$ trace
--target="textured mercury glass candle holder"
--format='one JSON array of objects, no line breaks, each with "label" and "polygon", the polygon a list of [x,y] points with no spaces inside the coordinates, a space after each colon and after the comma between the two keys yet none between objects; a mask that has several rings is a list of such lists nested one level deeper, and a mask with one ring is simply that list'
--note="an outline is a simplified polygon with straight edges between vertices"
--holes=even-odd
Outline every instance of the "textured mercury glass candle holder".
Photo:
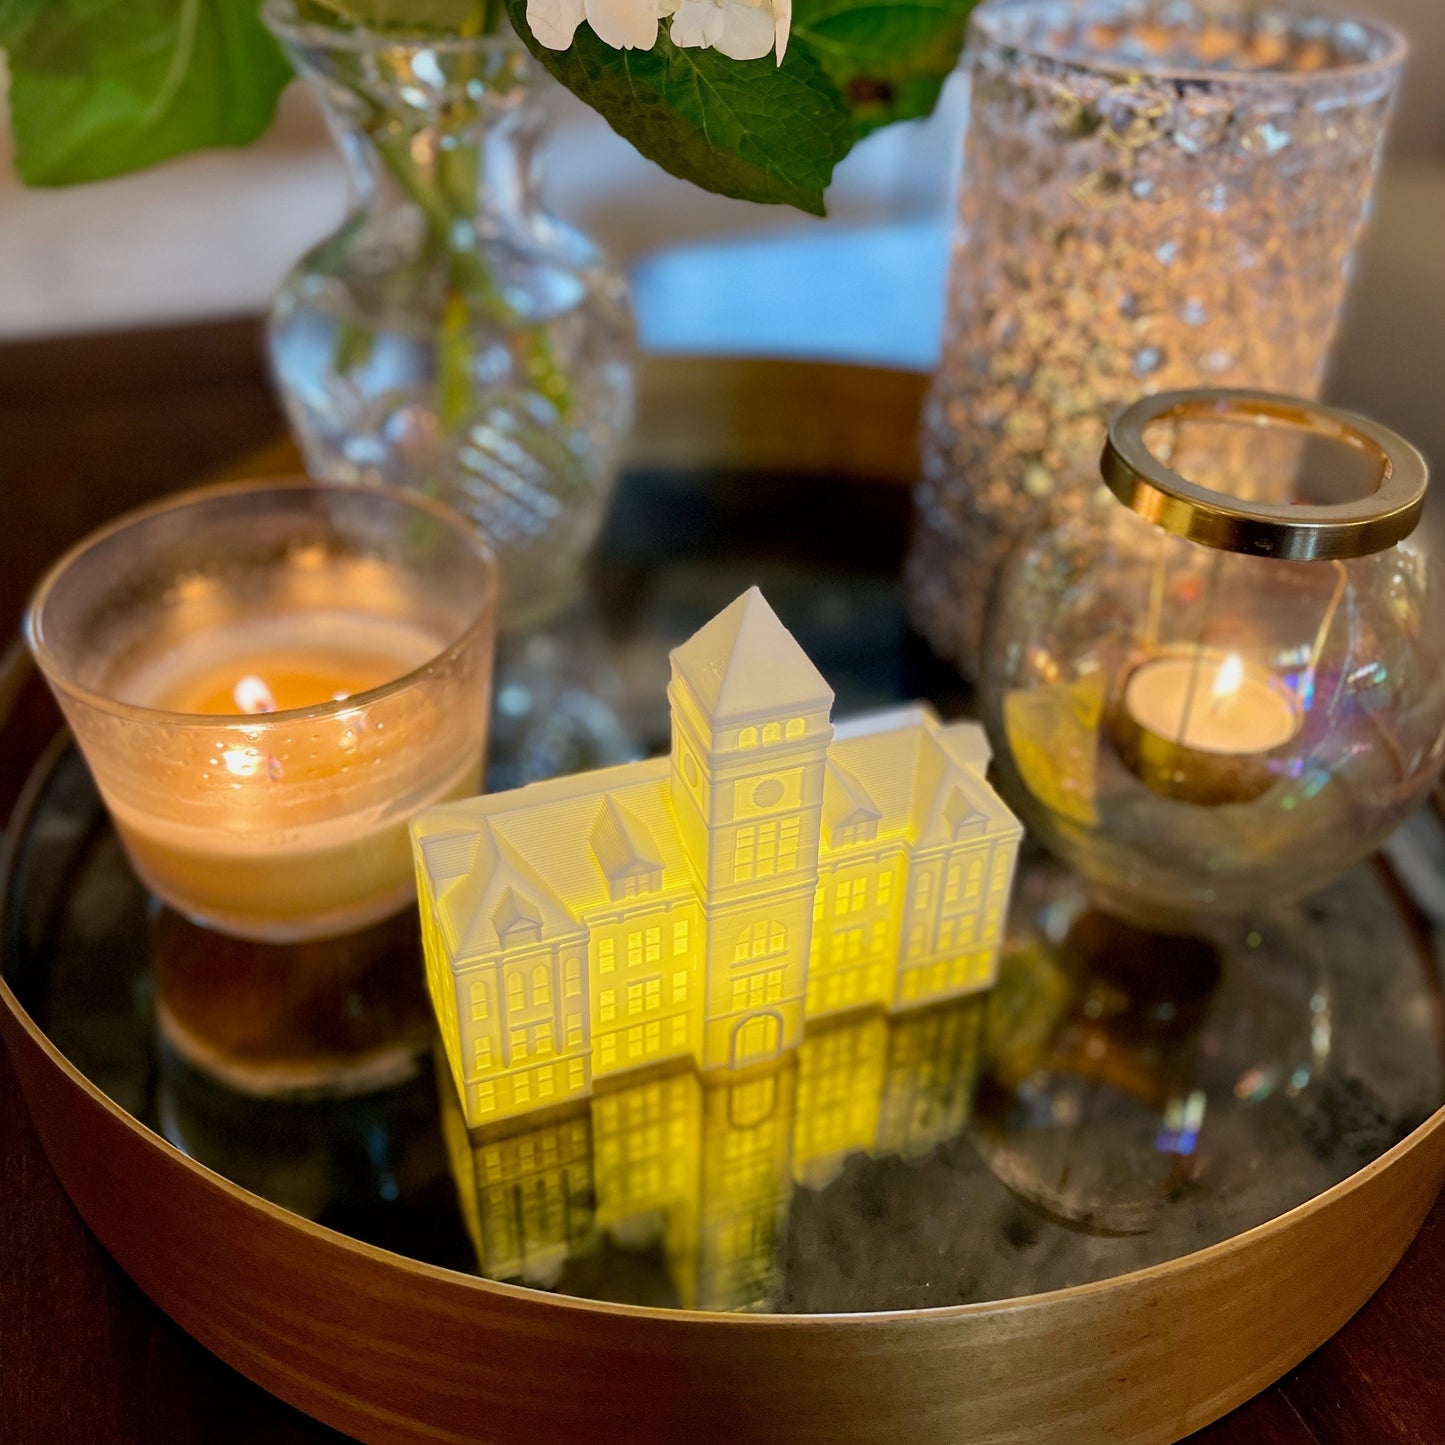
[{"label": "textured mercury glass candle holder", "polygon": [[79,544],[41,582],[27,619],[28,640],[68,720],[139,876],[165,902],[196,921],[251,940],[289,942],[347,933],[395,913],[414,897],[405,824],[419,808],[476,791],[487,727],[496,582],[492,556],[462,519],[428,500],[385,489],[299,481],[233,484],[190,492],[122,518]]},{"label": "textured mercury glass candle holder", "polygon": [[1093,506],[1040,529],[1009,565],[999,592],[985,684],[987,718],[1007,791],[1033,833],[1084,879],[1107,910],[1139,924],[1184,931],[1209,914],[1240,914],[1320,888],[1377,846],[1429,792],[1445,759],[1445,581],[1440,564],[1408,541],[1422,506],[1427,474],[1418,453],[1384,427],[1333,409],[1263,393],[1199,391],[1163,394],[1130,407],[1112,425],[1102,466],[1108,488]]},{"label": "textured mercury glass candle holder", "polygon": [[1097,484],[1096,462],[1110,412],[1146,392],[1201,385],[1262,388],[1313,398],[1321,382],[1404,51],[1402,39],[1380,24],[1262,0],[999,0],[974,12],[970,42],[971,108],[942,359],[924,409],[915,542],[907,570],[911,614],[936,649],[977,679],[986,610],[1004,558],[1047,502],[1087,498]]}]

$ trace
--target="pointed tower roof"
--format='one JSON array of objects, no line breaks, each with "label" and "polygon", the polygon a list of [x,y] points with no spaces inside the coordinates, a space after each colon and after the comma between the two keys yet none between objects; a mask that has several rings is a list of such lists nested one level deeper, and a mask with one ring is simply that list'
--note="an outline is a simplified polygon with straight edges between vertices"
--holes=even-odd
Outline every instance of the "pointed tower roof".
[{"label": "pointed tower roof", "polygon": [[834,693],[794,638],[784,627],[755,585],[671,654],[673,666],[717,724],[740,724],[785,713],[831,708]]}]

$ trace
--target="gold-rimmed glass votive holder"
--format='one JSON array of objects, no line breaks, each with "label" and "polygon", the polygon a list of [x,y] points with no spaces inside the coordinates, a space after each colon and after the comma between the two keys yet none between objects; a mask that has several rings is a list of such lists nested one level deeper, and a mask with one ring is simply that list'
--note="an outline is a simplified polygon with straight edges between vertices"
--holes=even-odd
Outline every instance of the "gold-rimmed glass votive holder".
[{"label": "gold-rimmed glass votive holder", "polygon": [[1426,491],[1425,463],[1405,440],[1367,419],[1304,400],[1255,391],[1200,389],[1159,394],[1129,406],[1111,424],[1097,502],[1038,529],[1005,571],[990,639],[985,701],[997,762],[1030,832],[1086,881],[1101,906],[1144,927],[1186,927],[1208,914],[1237,916],[1321,888],[1374,848],[1429,792],[1445,761],[1445,635],[1439,627],[1445,571],[1412,537]]},{"label": "gold-rimmed glass votive holder", "polygon": [[385,488],[332,485],[301,479],[230,484],[190,491],[127,515],[82,541],[50,570],[32,600],[26,623],[27,640],[66,716],[139,877],[161,900],[197,922],[245,939],[285,944],[344,934],[388,917],[415,897],[405,824],[419,808],[477,791],[488,723],[496,592],[496,564],[473,528],[429,499]]}]

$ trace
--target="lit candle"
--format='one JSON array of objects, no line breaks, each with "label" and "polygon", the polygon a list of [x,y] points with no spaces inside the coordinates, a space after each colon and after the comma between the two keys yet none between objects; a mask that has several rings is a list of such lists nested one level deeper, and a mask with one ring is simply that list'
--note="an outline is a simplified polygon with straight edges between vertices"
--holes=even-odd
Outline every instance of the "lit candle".
[{"label": "lit candle", "polygon": [[451,515],[387,491],[282,483],[203,491],[126,520],[78,547],[43,583],[31,613],[31,642],[58,695],[137,872],[158,897],[194,920],[258,941],[289,942],[358,930],[398,910],[414,897],[406,823],[418,809],[477,791],[487,718],[494,570],[489,554]]},{"label": "lit candle", "polygon": [[[420,696],[404,720],[374,720],[364,696],[415,671],[442,650],[446,641],[414,625],[358,613],[306,611],[200,632],[111,685],[121,701],[174,713],[227,719],[202,763],[201,790],[219,778],[231,795],[207,818],[179,820],[149,803],[134,804],[127,789],[108,790],[107,801],[133,861],[150,889],[185,913],[215,920],[227,930],[267,941],[362,927],[394,912],[413,897],[404,820],[419,808],[475,793],[479,787],[480,748],[448,751],[459,740]],[[163,767],[153,780],[184,793],[187,783]],[[379,796],[374,782],[389,780]],[[357,706],[336,708],[356,696]]]},{"label": "lit candle", "polygon": [[1270,674],[1246,663],[1239,653],[1200,648],[1149,657],[1129,671],[1115,709],[1112,730],[1120,756],[1129,769],[1158,794],[1208,806],[1254,801],[1276,781],[1271,759],[1298,734],[1302,719],[1296,699]]}]

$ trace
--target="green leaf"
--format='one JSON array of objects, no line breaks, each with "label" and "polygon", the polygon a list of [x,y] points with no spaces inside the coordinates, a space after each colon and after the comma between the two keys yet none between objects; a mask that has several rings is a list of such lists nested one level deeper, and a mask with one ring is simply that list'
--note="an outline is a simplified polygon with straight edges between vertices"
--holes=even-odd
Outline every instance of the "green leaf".
[{"label": "green leaf", "polygon": [[20,39],[28,25],[43,8],[46,0],[0,0],[0,49],[11,47]]},{"label": "green leaf", "polygon": [[525,20],[526,0],[506,0],[513,24],[531,52],[558,80],[596,110],[643,154],[674,175],[719,193],[756,202],[789,204],[814,214],[824,214],[823,194],[836,164],[850,148],[853,136],[849,112],[835,86],[805,47],[791,47],[781,68],[770,58],[737,62],[711,49],[685,49],[672,45],[664,24],[651,51],[610,49],[583,23],[567,51],[551,51],[535,41]]},{"label": "green leaf", "polygon": [[20,21],[0,34],[8,49],[11,78],[10,102],[18,172],[30,185],[63,185],[115,176],[197,148],[249,143],[267,127],[291,69],[259,20],[257,0],[47,0],[38,7],[23,0],[1,0],[0,21],[15,15]]},{"label": "green leaf", "polygon": [[792,41],[811,50],[849,105],[859,135],[895,121],[917,118],[930,113],[945,80],[956,66],[967,19],[978,0],[795,0]]}]

